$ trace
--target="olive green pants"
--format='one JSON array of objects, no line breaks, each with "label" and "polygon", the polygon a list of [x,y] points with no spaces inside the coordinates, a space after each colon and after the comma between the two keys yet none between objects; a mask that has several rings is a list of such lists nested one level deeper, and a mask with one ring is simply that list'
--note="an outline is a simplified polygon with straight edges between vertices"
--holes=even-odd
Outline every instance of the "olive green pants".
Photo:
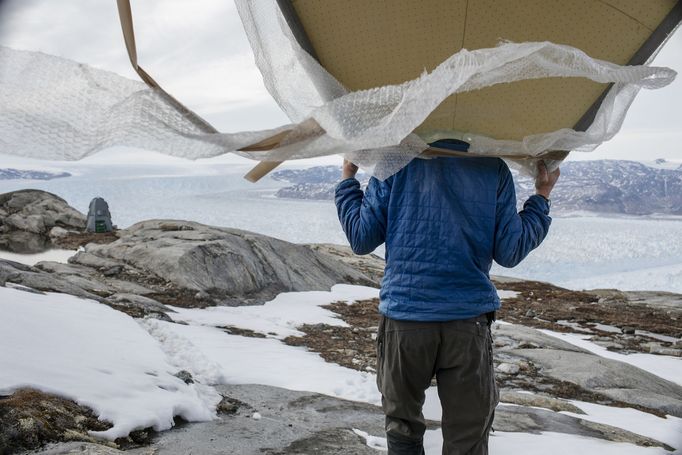
[{"label": "olive green pants", "polygon": [[386,419],[386,430],[390,454],[423,454],[422,441],[426,427],[422,409],[425,399],[425,392],[435,375],[442,409],[443,454],[488,454],[488,434],[492,426],[495,408],[499,401],[499,393],[495,383],[492,350],[492,339],[487,317],[483,315],[473,319],[438,322],[402,321],[381,317],[377,338],[377,384],[382,395],[382,404]]}]

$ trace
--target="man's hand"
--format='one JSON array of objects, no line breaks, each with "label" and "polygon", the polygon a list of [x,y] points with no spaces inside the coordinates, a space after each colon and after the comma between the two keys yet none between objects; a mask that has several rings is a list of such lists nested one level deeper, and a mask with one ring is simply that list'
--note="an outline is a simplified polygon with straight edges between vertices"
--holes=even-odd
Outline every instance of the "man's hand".
[{"label": "man's hand", "polygon": [[344,180],[350,178],[354,178],[358,171],[358,167],[354,164],[348,160],[344,159],[343,165],[342,176],[342,180]]},{"label": "man's hand", "polygon": [[538,161],[538,173],[535,182],[536,194],[539,194],[549,200],[550,194],[560,175],[560,169],[558,168],[554,171],[549,173],[543,160]]}]

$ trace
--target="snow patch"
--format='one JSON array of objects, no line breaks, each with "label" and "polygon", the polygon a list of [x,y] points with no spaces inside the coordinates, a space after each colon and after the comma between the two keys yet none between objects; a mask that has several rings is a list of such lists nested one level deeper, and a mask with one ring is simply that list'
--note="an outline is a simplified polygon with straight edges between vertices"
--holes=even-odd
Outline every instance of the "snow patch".
[{"label": "snow patch", "polygon": [[518,297],[519,293],[515,291],[501,290],[498,289],[497,292],[498,296],[501,300],[506,299]]},{"label": "snow patch", "polygon": [[366,432],[355,428],[352,430],[355,434],[361,437],[366,440],[366,445],[371,448],[381,451],[388,451],[386,438],[382,437],[373,436]]},{"label": "snow patch", "polygon": [[[255,338],[229,334],[218,328],[206,326],[182,325],[156,320],[155,329],[156,334],[163,333],[158,339],[172,340],[176,337],[187,340],[191,340],[193,352],[201,358],[205,358],[220,369],[221,382],[232,384],[260,384],[285,388],[291,390],[315,392],[346,399],[379,405],[381,400],[376,385],[376,376],[370,373],[357,371],[327,362],[315,353],[308,351],[304,348],[289,346],[277,339],[269,338]],[[175,357],[174,350],[176,348],[179,356],[186,356],[184,346],[165,348],[174,363],[181,364],[182,360]]]},{"label": "snow patch", "polygon": [[158,343],[152,338],[129,316],[97,302],[62,294],[36,294],[18,290],[0,287],[0,337],[3,346],[0,350],[0,394],[9,394],[22,387],[31,387],[67,398],[92,409],[99,418],[113,423],[113,427],[105,431],[90,433],[95,436],[111,440],[128,435],[133,430],[151,426],[158,431],[172,428],[174,416],[180,416],[189,421],[206,421],[215,418],[215,408],[220,398],[213,389],[197,384],[188,385],[173,375],[178,369],[168,362]]},{"label": "snow patch", "polygon": [[644,436],[654,439],[679,449],[682,436],[682,419],[674,416],[667,416],[663,418],[631,408],[617,408],[591,403],[574,400],[568,400],[573,404],[585,412],[587,414],[576,414],[571,412],[563,411],[561,413],[585,420],[614,426]]},{"label": "snow patch", "polygon": [[290,336],[302,336],[303,332],[297,331],[296,327],[305,324],[316,324],[320,323],[335,326],[347,327],[348,325],[334,313],[320,306],[339,301],[350,304],[354,301],[378,298],[379,290],[375,288],[349,285],[334,285],[330,291],[289,292],[280,294],[272,300],[262,305],[234,307],[221,306],[203,309],[188,309],[176,307],[170,307],[177,312],[173,316],[174,320],[181,321],[196,325],[217,326],[234,326],[244,329],[248,329],[280,339]]}]

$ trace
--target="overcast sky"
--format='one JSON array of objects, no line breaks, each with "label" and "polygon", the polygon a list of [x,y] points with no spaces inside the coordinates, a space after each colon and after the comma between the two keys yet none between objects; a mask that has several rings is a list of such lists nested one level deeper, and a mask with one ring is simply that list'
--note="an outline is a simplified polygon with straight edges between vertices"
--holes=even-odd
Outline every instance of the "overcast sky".
[{"label": "overcast sky", "polygon": [[[140,64],[170,93],[225,132],[270,128],[289,122],[264,87],[235,7],[231,0],[146,0],[132,2]],[[41,51],[116,72],[130,78],[137,79],[126,54],[114,0],[0,0],[0,44],[18,49]],[[678,76],[673,84],[659,91],[642,90],[629,112],[625,125],[617,137],[590,154],[572,154],[573,159],[593,159],[612,158],[646,160],[661,158],[682,161],[682,77]],[[654,65],[669,66],[682,74],[682,33],[679,29],[655,60]]]}]

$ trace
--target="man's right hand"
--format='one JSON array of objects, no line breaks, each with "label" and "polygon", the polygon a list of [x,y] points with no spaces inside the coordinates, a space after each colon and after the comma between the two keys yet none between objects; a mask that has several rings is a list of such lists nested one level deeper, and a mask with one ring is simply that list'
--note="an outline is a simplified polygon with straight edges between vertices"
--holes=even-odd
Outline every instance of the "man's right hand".
[{"label": "man's right hand", "polygon": [[538,163],[538,173],[535,182],[536,194],[540,195],[548,199],[552,190],[556,183],[560,175],[560,169],[558,168],[552,172],[548,172],[546,165],[542,159]]},{"label": "man's right hand", "polygon": [[354,164],[348,160],[344,159],[343,165],[342,176],[342,180],[355,177],[358,171],[358,167]]}]

